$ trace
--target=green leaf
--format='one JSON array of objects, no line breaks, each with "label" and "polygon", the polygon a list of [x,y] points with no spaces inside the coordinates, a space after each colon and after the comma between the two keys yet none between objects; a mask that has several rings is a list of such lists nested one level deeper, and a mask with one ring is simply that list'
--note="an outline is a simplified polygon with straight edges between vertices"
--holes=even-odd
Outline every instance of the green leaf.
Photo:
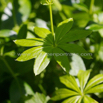
[{"label": "green leaf", "polygon": [[34,71],[35,75],[37,75],[41,73],[48,65],[50,61],[52,56],[49,56],[49,53],[52,53],[52,47],[48,47],[50,46],[46,47],[45,46],[44,51],[42,48],[42,51],[37,57],[34,64]]},{"label": "green leaf", "polygon": [[71,57],[71,63],[70,61],[71,68],[69,73],[74,76],[78,76],[77,75],[79,71],[80,70],[84,70],[85,72],[86,68],[85,65],[81,57],[76,54],[72,54]]},{"label": "green leaf", "polygon": [[88,9],[86,5],[82,3],[74,3],[73,6],[78,9],[84,11],[88,12]]},{"label": "green leaf", "polygon": [[58,48],[54,48],[53,51],[54,57],[58,64],[62,67],[64,71],[69,72],[70,68],[69,60],[67,56],[64,51]]},{"label": "green leaf", "polygon": [[92,31],[88,30],[79,30],[75,29],[77,30],[72,30],[67,33],[62,39],[63,40],[59,41],[59,45],[60,44],[64,43],[78,40],[84,38],[90,34],[91,34]]},{"label": "green leaf", "polygon": [[80,83],[81,90],[82,92],[85,87],[90,75],[91,70],[84,71],[80,70],[78,74],[78,78]]},{"label": "green leaf", "polygon": [[14,42],[18,45],[28,47],[32,46],[36,46],[43,45],[43,40],[38,38],[33,38],[35,39],[25,39],[15,40]]},{"label": "green leaf", "polygon": [[103,82],[103,74],[99,74],[97,75],[91,79],[89,81],[87,85],[88,86],[86,86],[84,91],[86,92],[90,89],[99,84]]},{"label": "green leaf", "polygon": [[65,37],[65,35],[71,28],[73,24],[73,20],[74,19],[70,18],[68,19],[67,19],[64,21],[58,24],[58,26],[55,33],[55,38],[56,42],[57,42],[63,38],[64,35]]},{"label": "green leaf", "polygon": [[26,95],[24,96],[29,95],[34,95],[34,93],[30,86],[25,82],[20,79],[19,80],[19,88],[18,85],[17,81],[14,80],[11,85],[10,88],[10,99],[11,103],[18,103],[18,102],[23,95]]},{"label": "green leaf", "polygon": [[48,95],[47,97],[43,94],[37,93],[33,96],[35,97],[35,102],[32,103],[47,103],[50,98]]},{"label": "green leaf", "polygon": [[75,44],[65,44],[63,45],[64,44],[58,46],[65,51],[70,53],[74,53],[81,56],[82,57],[86,58],[87,59],[92,59],[91,54],[89,53],[83,48]]},{"label": "green leaf", "polygon": [[40,37],[45,39],[46,40],[51,43],[53,43],[53,37],[51,33],[48,29],[44,28],[36,27],[34,29],[35,34],[36,34]]},{"label": "green leaf", "polygon": [[[31,2],[28,0],[14,0],[13,5],[15,8],[14,10],[16,18],[18,22],[18,24],[22,21],[26,21],[28,18],[31,11]],[[18,5],[19,5],[19,6],[18,7]]]},{"label": "green leaf", "polygon": [[47,29],[46,28],[34,27],[34,31],[36,35],[37,34],[39,37],[43,38],[46,38],[51,32]]},{"label": "green leaf", "polygon": [[95,86],[86,91],[86,93],[99,93],[103,92],[103,84],[101,84],[96,86]]},{"label": "green leaf", "polygon": [[42,47],[40,46],[36,47],[34,47],[23,52],[20,56],[21,57],[19,57],[15,60],[20,61],[26,61],[37,57],[38,54],[42,51]]},{"label": "green leaf", "polygon": [[20,29],[17,36],[17,39],[26,39],[27,33],[27,24],[23,24]]},{"label": "green leaf", "polygon": [[28,95],[26,96],[22,96],[19,101],[18,103],[35,103],[35,99],[33,95]]},{"label": "green leaf", "polygon": [[96,101],[90,97],[85,95],[83,99],[83,103],[99,103]]},{"label": "green leaf", "polygon": [[100,31],[98,30],[103,29],[103,25],[97,24],[92,24],[88,26],[85,28],[91,30],[96,31]]},{"label": "green leaf", "polygon": [[61,102],[64,103],[77,103],[77,102],[80,97],[81,96],[74,96],[70,98],[65,100],[66,101]]},{"label": "green leaf", "polygon": [[4,38],[7,37],[11,37],[16,35],[16,32],[12,31],[13,30],[3,29],[5,30],[0,30],[0,37]]},{"label": "green leaf", "polygon": [[78,95],[78,93],[74,91],[63,88],[58,90],[56,91],[55,91],[54,95],[51,99],[55,101],[55,100],[59,100],[72,96]]},{"label": "green leaf", "polygon": [[75,79],[75,77],[68,75],[70,76],[67,75],[62,76],[60,77],[60,81],[70,89],[77,92],[77,93],[81,94],[81,93],[80,89],[79,89]]}]

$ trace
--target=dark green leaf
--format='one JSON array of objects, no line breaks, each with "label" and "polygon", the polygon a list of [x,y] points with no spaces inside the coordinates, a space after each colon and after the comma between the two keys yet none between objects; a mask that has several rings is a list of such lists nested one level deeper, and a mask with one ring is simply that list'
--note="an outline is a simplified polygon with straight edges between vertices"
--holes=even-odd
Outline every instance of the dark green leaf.
[{"label": "dark green leaf", "polygon": [[58,44],[59,40],[60,40],[64,37],[62,36],[66,36],[65,35],[71,28],[73,24],[73,20],[74,19],[71,18],[67,19],[64,21],[58,24],[58,26],[55,33],[55,39]]},{"label": "dark green leaf", "polygon": [[70,68],[69,60],[65,52],[62,50],[58,48],[54,48],[53,51],[54,57],[58,64],[62,67],[64,71],[69,72]]},{"label": "dark green leaf", "polygon": [[10,87],[10,99],[11,103],[18,103],[18,102],[23,95],[34,95],[34,93],[29,85],[25,82],[19,79],[19,82],[15,81],[13,81]]},{"label": "dark green leaf", "polygon": [[69,42],[78,40],[84,38],[90,34],[91,34],[91,31],[89,30],[72,30],[70,31],[63,37],[61,41],[59,41],[59,44],[61,44],[65,42]]},{"label": "dark green leaf", "polygon": [[70,53],[74,53],[81,56],[82,57],[86,58],[87,59],[92,59],[91,54],[89,53],[83,48],[75,44],[65,44],[63,45],[64,44],[58,46],[65,51]]},{"label": "dark green leaf", "polygon": [[25,24],[23,24],[20,29],[17,36],[17,39],[26,39],[27,33],[27,25]]}]

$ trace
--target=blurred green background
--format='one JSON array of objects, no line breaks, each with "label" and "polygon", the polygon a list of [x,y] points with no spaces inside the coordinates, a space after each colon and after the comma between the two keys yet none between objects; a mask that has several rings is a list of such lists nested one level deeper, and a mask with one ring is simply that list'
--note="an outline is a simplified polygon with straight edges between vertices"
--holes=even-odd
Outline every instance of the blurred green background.
[{"label": "blurred green background", "polygon": [[[20,62],[16,61],[16,58],[19,57],[22,52],[28,48],[18,46],[12,41],[16,39],[34,38],[38,36],[33,32],[33,27],[37,26],[45,28],[50,29],[50,19],[48,6],[41,5],[40,0],[0,0],[0,103],[61,103],[61,101],[55,102],[51,101],[50,98],[55,90],[61,87],[65,87],[59,82],[59,77],[65,74],[65,73],[57,63],[52,58],[52,60],[48,66],[45,71],[43,71],[40,75],[36,76],[34,75],[33,70],[33,64],[35,60],[34,59],[24,62]],[[58,23],[60,22],[71,17],[75,20],[74,21],[73,28],[80,29],[80,28],[92,30],[92,34],[90,35],[86,38],[82,39],[79,41],[75,41],[77,44],[85,48],[88,52],[92,53],[92,55],[93,59],[89,60],[84,59],[76,55],[74,55],[69,59],[72,59],[71,64],[70,62],[71,67],[70,74],[76,77],[79,70],[81,69],[83,70],[92,69],[91,77],[95,76],[96,74],[103,73],[103,0],[54,0],[54,4],[52,6],[53,10],[53,14],[54,30]],[[103,103],[103,93],[99,94],[91,94],[91,97],[95,99],[100,103]],[[18,78],[19,82],[19,87],[16,81],[15,77]],[[19,90],[21,88],[24,95],[21,94]]]}]

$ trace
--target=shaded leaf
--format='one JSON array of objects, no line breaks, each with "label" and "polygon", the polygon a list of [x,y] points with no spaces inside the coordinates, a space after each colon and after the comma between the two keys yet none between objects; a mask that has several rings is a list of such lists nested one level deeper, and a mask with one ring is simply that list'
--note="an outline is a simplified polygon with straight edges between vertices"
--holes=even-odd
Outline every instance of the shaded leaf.
[{"label": "shaded leaf", "polygon": [[58,48],[54,48],[53,51],[54,57],[58,64],[62,67],[64,71],[69,72],[70,68],[69,60],[66,54],[65,53],[65,52]]},{"label": "shaded leaf", "polygon": [[23,95],[34,95],[34,93],[29,85],[25,82],[19,79],[19,86],[17,82],[17,81],[14,80],[11,85],[10,88],[10,99],[11,103],[18,103],[18,102]]},{"label": "shaded leaf", "polygon": [[23,24],[20,29],[17,36],[17,39],[26,39],[27,33],[27,25],[25,24]]},{"label": "shaded leaf", "polygon": [[74,3],[73,6],[78,9],[84,11],[88,12],[88,9],[86,5],[82,3]]},{"label": "shaded leaf", "polygon": [[58,24],[58,26],[55,33],[55,39],[57,43],[61,38],[62,40],[63,36],[65,36],[65,35],[71,28],[73,24],[73,20],[74,19],[71,18],[67,19],[64,21]]},{"label": "shaded leaf", "polygon": [[70,31],[63,37],[61,41],[59,41],[59,44],[67,42],[75,41],[80,39],[84,38],[90,34],[91,34],[92,31],[88,30],[72,30]]},{"label": "shaded leaf", "polygon": [[65,51],[70,53],[74,53],[81,56],[82,57],[86,58],[87,59],[92,59],[91,54],[89,53],[83,48],[75,44],[65,44],[63,45],[64,44],[58,46]]}]

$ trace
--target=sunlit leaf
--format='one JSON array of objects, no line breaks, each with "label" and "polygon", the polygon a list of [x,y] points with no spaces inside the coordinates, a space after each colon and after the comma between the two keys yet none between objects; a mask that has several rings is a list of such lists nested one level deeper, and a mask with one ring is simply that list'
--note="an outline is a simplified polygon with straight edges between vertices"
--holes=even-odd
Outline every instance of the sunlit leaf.
[{"label": "sunlit leaf", "polygon": [[18,45],[28,47],[32,46],[36,46],[43,45],[43,40],[41,39],[35,38],[33,39],[25,39],[15,40],[14,42]]},{"label": "sunlit leaf", "polygon": [[19,61],[26,61],[37,57],[40,52],[42,51],[42,47],[40,46],[36,47],[34,47],[23,52],[16,60]]},{"label": "sunlit leaf", "polygon": [[48,47],[50,46],[46,47],[45,46],[44,51],[42,48],[42,51],[37,57],[34,64],[34,71],[35,75],[37,75],[41,73],[48,65],[50,62],[52,56],[49,56],[49,53],[52,53],[52,47]]},{"label": "sunlit leaf", "polygon": [[74,91],[63,88],[61,89],[60,89],[54,92],[56,93],[54,95],[56,96],[52,97],[52,100],[59,100],[72,96],[78,95],[78,93]]}]

